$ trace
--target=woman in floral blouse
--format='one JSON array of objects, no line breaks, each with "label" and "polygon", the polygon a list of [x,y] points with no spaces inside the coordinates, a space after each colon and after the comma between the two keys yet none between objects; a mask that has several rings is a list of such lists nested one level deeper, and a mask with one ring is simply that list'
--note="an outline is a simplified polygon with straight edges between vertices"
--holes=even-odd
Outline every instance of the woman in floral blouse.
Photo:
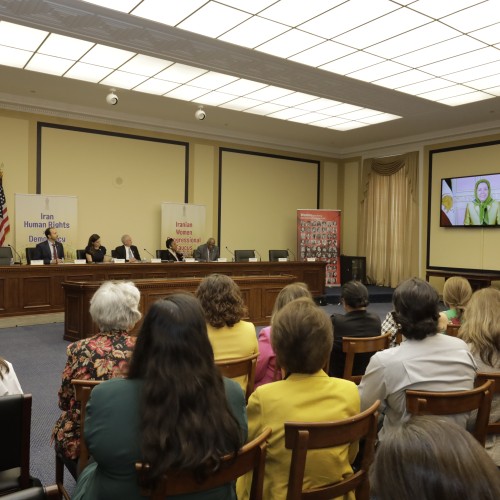
[{"label": "woman in floral blouse", "polygon": [[104,380],[127,375],[128,365],[136,339],[128,334],[141,317],[138,307],[140,299],[140,292],[132,282],[104,282],[95,293],[90,302],[90,313],[94,322],[99,326],[100,334],[70,344],[67,349],[68,359],[62,375],[62,383],[59,393],[59,406],[62,412],[54,427],[52,434],[56,450],[62,457],[69,471],[76,477],[76,467],[79,454],[80,434],[79,426],[80,416],[80,404],[75,399],[74,389],[71,383],[71,379],[94,380]]}]

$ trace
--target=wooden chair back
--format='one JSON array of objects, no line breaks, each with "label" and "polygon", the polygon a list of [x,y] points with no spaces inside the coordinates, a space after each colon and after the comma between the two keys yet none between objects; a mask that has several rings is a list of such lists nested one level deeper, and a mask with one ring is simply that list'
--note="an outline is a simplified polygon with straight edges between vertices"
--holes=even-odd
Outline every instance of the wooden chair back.
[{"label": "wooden chair back", "polygon": [[[287,500],[297,500],[301,499],[314,500],[324,500],[341,497],[351,491],[356,490],[356,500],[369,500],[369,485],[368,472],[373,460],[377,433],[378,409],[380,403],[378,399],[371,407],[356,416],[333,422],[310,423],[306,422],[285,422],[285,448],[292,450],[288,487]],[[303,483],[305,466],[308,450],[327,448],[348,444],[365,438],[363,454],[360,468],[350,476],[339,482],[308,490],[303,490]]]},{"label": "wooden chair back", "polygon": [[389,348],[391,333],[387,333],[383,335],[372,337],[343,337],[342,348],[344,353],[346,354],[343,378],[354,382],[359,385],[362,375],[352,375],[354,356],[358,353],[372,353]]},{"label": "wooden chair back", "polygon": [[[484,384],[487,380],[493,380],[494,384],[491,389],[494,394],[500,394],[500,372],[490,372],[492,373],[484,372],[478,372],[476,378],[476,386],[480,386]],[[494,422],[488,423],[486,431],[487,434],[500,434],[500,421],[498,422]]]},{"label": "wooden chair back", "polygon": [[139,462],[135,464],[139,477],[139,483],[141,487],[141,494],[153,500],[162,500],[169,496],[203,492],[230,483],[248,472],[253,471],[251,490],[249,500],[262,500],[265,462],[267,445],[267,440],[271,434],[271,428],[266,427],[258,437],[243,446],[235,457],[233,454],[222,457],[220,468],[204,480],[199,481],[192,472],[175,470],[167,471],[156,488],[152,491],[147,485],[147,473],[149,466]]},{"label": "wooden chair back", "polygon": [[254,390],[256,365],[258,354],[254,354],[246,357],[232,359],[220,360],[216,361],[215,363],[223,376],[233,379],[246,376],[247,380],[245,394],[246,402]]},{"label": "wooden chair back", "polygon": [[[80,403],[80,451],[78,461],[77,471],[78,476],[88,463],[89,457],[89,452],[84,437],[84,426],[87,403],[90,397],[92,389],[101,383],[101,380],[86,380],[72,379],[71,382],[74,388],[75,396],[75,400]],[[64,463],[62,459],[56,452],[56,484],[60,493],[65,500],[70,500],[70,496],[64,485]]]},{"label": "wooden chair back", "polygon": [[484,447],[492,399],[494,381],[488,380],[482,385],[474,389],[465,391],[441,392],[434,392],[406,390],[406,405],[407,411],[415,415],[451,415],[469,412],[474,410],[478,410],[475,427],[472,433],[482,446]]},{"label": "wooden chair back", "polygon": [[458,337],[458,332],[461,326],[462,325],[459,325],[448,323],[446,329],[446,334],[450,336],[457,337]]},{"label": "wooden chair back", "polygon": [[30,445],[32,398],[31,394],[18,394],[0,397],[0,471],[2,475],[0,482],[0,496],[12,492],[29,488],[33,484],[29,473],[30,457]]}]

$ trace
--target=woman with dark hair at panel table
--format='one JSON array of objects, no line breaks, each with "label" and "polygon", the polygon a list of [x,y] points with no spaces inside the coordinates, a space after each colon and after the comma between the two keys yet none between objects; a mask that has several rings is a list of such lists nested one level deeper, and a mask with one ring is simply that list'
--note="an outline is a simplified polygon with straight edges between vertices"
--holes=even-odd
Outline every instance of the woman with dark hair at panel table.
[{"label": "woman with dark hair at panel table", "polygon": [[[334,342],[330,358],[329,371],[330,375],[336,377],[343,377],[345,362],[345,354],[342,347],[343,343],[343,337],[373,337],[381,335],[381,321],[379,316],[368,312],[366,309],[369,304],[369,294],[365,285],[359,281],[350,281],[341,286],[341,303],[346,312],[346,315],[338,314],[333,314],[331,318],[334,334]],[[354,375],[363,375],[373,353],[355,354],[352,373]]]},{"label": "woman with dark hair at panel table", "polygon": [[71,379],[102,380],[126,376],[136,339],[128,334],[142,316],[139,310],[140,292],[132,282],[104,282],[91,298],[89,311],[94,322],[98,325],[100,333],[70,344],[67,349],[68,359],[62,375],[62,383],[59,392],[59,407],[62,412],[52,431],[56,451],[61,455],[71,473],[76,477],[76,467],[79,454],[80,438],[80,405],[75,399],[74,389],[71,383]]},{"label": "woman with dark hair at panel table", "polygon": [[[127,379],[116,379],[105,382],[93,389],[87,409],[85,425],[85,438],[94,461],[85,468],[79,478],[73,500],[117,499],[138,500],[144,498],[140,493],[134,463],[140,461],[149,464],[148,485],[153,488],[169,468],[192,470],[198,477],[204,477],[219,466],[221,456],[228,453],[236,453],[248,436],[244,393],[236,382],[222,377],[214,362],[213,352],[208,338],[203,312],[198,301],[189,294],[173,294],[153,304],[146,315],[137,340]],[[234,484],[228,484],[202,493],[169,497],[187,500],[236,500]]]},{"label": "woman with dark hair at panel table", "polygon": [[177,251],[177,243],[173,238],[169,237],[166,241],[167,252],[165,253],[166,259],[164,260],[173,261],[184,261],[184,257],[182,253],[178,252]]},{"label": "woman with dark hair at panel table", "polygon": [[474,200],[467,203],[464,220],[464,225],[474,225],[483,226],[500,224],[500,206],[499,202],[492,199],[491,194],[491,187],[490,182],[486,179],[479,179],[476,183],[474,189]]},{"label": "woman with dark hair at panel table", "polygon": [[16,394],[22,394],[23,392],[12,365],[11,363],[1,357],[0,358],[0,396],[4,396]]},{"label": "woman with dark hair at panel table", "polygon": [[375,500],[498,500],[500,496],[500,473],[486,452],[471,434],[456,424],[444,418],[435,416],[414,416],[381,442],[375,455],[375,459],[370,471],[371,496]]},{"label": "woman with dark hair at panel table", "polygon": [[[273,350],[271,342],[271,325],[260,330],[258,338],[258,342],[259,356],[257,360],[255,376],[255,388],[261,385],[269,383],[278,380],[282,379],[281,373],[276,364],[276,356]],[[307,297],[311,299],[313,298],[308,288],[307,284],[299,282],[289,284],[282,289],[278,295],[275,302],[271,318],[288,303],[300,297]]]},{"label": "woman with dark hair at panel table", "polygon": [[[458,338],[438,333],[439,297],[435,289],[427,282],[417,278],[411,278],[400,284],[393,293],[394,317],[405,339],[399,347],[376,352],[371,358],[359,387],[362,411],[368,408],[377,400],[381,401],[380,411],[384,414],[383,426],[379,433],[379,440],[397,429],[409,416],[406,410],[406,389],[428,391],[461,391],[473,389],[476,372],[476,364],[465,342]],[[450,417],[465,428],[467,417],[466,413]]]},{"label": "woman with dark hair at panel table", "polygon": [[[462,325],[459,331],[459,337],[467,343],[478,367],[478,372],[500,372],[500,290],[491,287],[478,290],[472,296],[464,313]],[[486,450],[496,465],[500,467],[500,434],[487,435],[485,446]],[[493,397],[489,422],[494,423],[500,421],[500,394],[496,393]],[[475,421],[475,414],[471,420]]]},{"label": "woman with dark hair at panel table", "polygon": [[448,308],[447,310],[440,313],[440,318],[439,322],[440,330],[445,331],[448,324],[456,325],[460,325],[464,311],[472,295],[472,289],[468,280],[459,276],[455,276],[446,280],[443,289],[443,301]]},{"label": "woman with dark hair at panel table", "polygon": [[[322,369],[328,358],[333,342],[332,324],[328,316],[310,298],[302,297],[288,303],[273,316],[271,342],[279,364],[285,374],[284,380],[260,386],[250,396],[247,407],[248,417],[249,439],[253,439],[261,433],[265,427],[272,427],[272,433],[268,442],[265,470],[263,499],[285,500],[287,495],[291,453],[284,445],[284,421],[315,422],[327,422],[351,417],[359,413],[360,403],[357,388],[353,382],[328,376]],[[350,444],[308,452],[304,481],[307,488],[314,488],[342,480],[353,472],[351,465],[357,454],[358,442]],[[245,500],[249,498],[251,476],[246,475],[237,481],[238,499]],[[341,497],[345,500],[354,500],[354,493]]]},{"label": "woman with dark hair at panel table", "polygon": [[[220,274],[212,274],[202,280],[196,292],[196,297],[199,299],[204,312],[207,325],[208,334],[214,353],[215,361],[245,357],[258,353],[258,342],[254,324],[243,320],[247,313],[247,309],[245,305],[238,285],[228,276]],[[244,391],[246,387],[246,377],[241,377],[237,379]]]},{"label": "woman with dark hair at panel table", "polygon": [[95,262],[99,263],[105,261],[106,252],[106,248],[103,246],[101,246],[101,240],[99,234],[92,234],[89,238],[87,247],[85,249],[85,253],[86,259],[88,263]]}]

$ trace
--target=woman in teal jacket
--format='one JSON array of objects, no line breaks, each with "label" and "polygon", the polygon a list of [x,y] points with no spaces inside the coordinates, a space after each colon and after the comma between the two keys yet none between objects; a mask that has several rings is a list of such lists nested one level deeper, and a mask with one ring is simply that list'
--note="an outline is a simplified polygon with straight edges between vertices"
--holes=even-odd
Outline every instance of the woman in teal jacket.
[{"label": "woman in teal jacket", "polygon": [[[167,468],[190,469],[203,476],[217,465],[222,454],[237,451],[247,438],[247,425],[245,401],[242,389],[236,382],[222,378],[214,362],[213,352],[208,338],[204,315],[197,299],[187,294],[175,294],[153,304],[144,320],[131,361],[128,379],[112,380],[101,384],[93,390],[87,409],[85,424],[85,438],[94,462],[87,466],[79,478],[73,499],[104,500],[129,500],[142,499],[134,466],[138,460],[150,464],[149,484],[153,488]],[[236,500],[234,484],[227,485],[207,492],[172,498],[214,500]]]}]

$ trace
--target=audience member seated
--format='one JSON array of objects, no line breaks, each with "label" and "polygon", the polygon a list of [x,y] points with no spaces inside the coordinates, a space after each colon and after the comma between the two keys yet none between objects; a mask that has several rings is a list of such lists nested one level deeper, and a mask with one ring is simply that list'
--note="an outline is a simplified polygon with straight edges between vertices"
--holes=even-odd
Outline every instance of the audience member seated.
[{"label": "audience member seated", "polygon": [[448,308],[448,309],[440,314],[440,331],[446,331],[446,324],[460,325],[461,323],[463,312],[472,295],[472,289],[468,280],[463,277],[456,276],[446,279],[443,290],[443,301]]},{"label": "audience member seated", "polygon": [[196,292],[196,297],[199,299],[204,312],[207,324],[208,334],[214,352],[215,360],[234,359],[249,356],[258,352],[258,342],[254,324],[241,319],[248,314],[239,287],[230,277],[220,274],[212,274],[202,280]]},{"label": "audience member seated", "polygon": [[74,389],[71,383],[71,379],[96,380],[104,380],[116,377],[122,377],[127,374],[129,361],[135,344],[135,338],[126,333],[131,330],[141,317],[138,307],[141,293],[131,282],[104,282],[91,299],[89,311],[94,321],[98,326],[101,333],[70,344],[67,349],[68,359],[62,375],[62,383],[59,392],[59,407],[62,412],[52,432],[56,451],[61,454],[69,471],[75,476],[80,442],[80,404],[75,399]]},{"label": "audience member seated", "polygon": [[[102,383],[92,391],[85,422],[85,438],[94,461],[84,469],[78,480],[73,500],[117,499],[138,500],[144,498],[140,493],[134,465],[138,460],[150,464],[149,484],[154,487],[169,468],[192,470],[202,478],[218,467],[222,454],[237,452],[248,436],[244,393],[236,382],[222,378],[215,364],[202,310],[197,300],[189,294],[174,294],[153,304],[145,317],[132,358],[127,379],[115,379]],[[233,483],[199,494],[187,495],[188,499],[235,499]]]},{"label": "audience member seated", "polygon": [[381,335],[386,335],[384,334],[391,333],[390,340],[390,347],[395,347],[398,345],[397,338],[398,333],[400,333],[400,325],[396,321],[394,317],[394,311],[389,311],[386,316],[381,326]]},{"label": "audience member seated", "polygon": [[18,394],[22,394],[23,392],[12,365],[11,363],[1,357],[0,358],[0,396],[4,396]]},{"label": "audience member seated", "polygon": [[106,248],[103,246],[101,246],[101,240],[99,234],[92,234],[89,238],[87,247],[85,249],[85,255],[87,262],[103,262],[108,259],[106,259]]},{"label": "audience member seated", "polygon": [[165,260],[170,261],[184,261],[184,257],[182,253],[178,252],[177,251],[177,243],[173,238],[169,237],[166,241],[166,245],[167,251],[165,254]]},{"label": "audience member seated", "polygon": [[[462,325],[459,331],[459,337],[467,343],[476,362],[479,372],[500,372],[500,290],[493,288],[485,288],[475,292],[470,300],[464,313]],[[500,435],[488,435],[486,440],[485,447],[495,464],[500,467]],[[490,415],[490,423],[500,422],[500,394],[496,393],[493,398]]]},{"label": "audience member seated", "polygon": [[378,448],[370,473],[371,494],[373,499],[380,500],[496,500],[500,498],[500,474],[486,452],[470,433],[449,420],[434,416],[415,416],[385,438]]},{"label": "audience member seated", "polygon": [[[260,329],[258,340],[259,356],[257,361],[255,377],[255,387],[281,379],[281,373],[276,364],[275,355],[271,343],[271,326]],[[272,317],[285,305],[293,300],[302,297],[312,298],[310,291],[305,283],[298,282],[287,285],[281,290],[276,299],[272,313]]]},{"label": "audience member seated", "polygon": [[[367,288],[359,281],[350,281],[342,286],[341,291],[341,302],[346,312],[346,315],[336,314],[331,315],[331,320],[333,325],[334,341],[329,364],[329,375],[342,378],[344,372],[345,360],[345,354],[342,349],[342,341],[343,337],[372,337],[381,335],[381,322],[379,316],[368,312],[366,309],[369,304],[369,296]],[[352,375],[363,375],[372,353],[355,354]]]},{"label": "audience member seated", "polygon": [[[284,421],[317,422],[339,420],[359,414],[359,396],[356,385],[349,381],[330,377],[322,369],[328,358],[333,342],[332,324],[329,318],[311,299],[304,297],[288,303],[273,316],[271,342],[279,364],[286,374],[283,380],[261,386],[250,396],[247,409],[248,415],[249,439],[256,438],[267,425],[273,429],[268,444],[265,471],[263,499],[284,500],[287,494],[291,452],[284,447]],[[311,452],[308,456],[304,482],[309,488],[339,481],[352,473],[351,465],[358,451],[358,443]],[[246,475],[237,481],[238,500],[249,499],[250,477]]]},{"label": "audience member seated", "polygon": [[[476,364],[466,344],[461,339],[436,332],[439,315],[439,298],[435,289],[427,282],[417,278],[412,278],[397,286],[393,296],[393,301],[396,322],[401,325],[401,329],[405,339],[399,347],[378,352],[373,355],[359,386],[362,410],[368,409],[377,399],[381,401],[380,412],[384,414],[383,426],[379,434],[380,441],[388,434],[395,431],[408,416],[406,409],[405,391],[409,389],[428,391],[456,391],[473,389],[476,369]],[[467,415],[449,416],[465,427]]]},{"label": "audience member seated", "polygon": [[197,261],[204,262],[217,261],[220,256],[219,248],[215,244],[215,238],[209,238],[206,243],[199,246],[197,248],[194,252],[194,257]]},{"label": "audience member seated", "polygon": [[121,237],[122,246],[117,246],[115,250],[116,258],[120,259],[124,259],[129,262],[140,262],[141,260],[140,254],[136,245],[132,245],[132,239],[130,235],[126,234]]}]

